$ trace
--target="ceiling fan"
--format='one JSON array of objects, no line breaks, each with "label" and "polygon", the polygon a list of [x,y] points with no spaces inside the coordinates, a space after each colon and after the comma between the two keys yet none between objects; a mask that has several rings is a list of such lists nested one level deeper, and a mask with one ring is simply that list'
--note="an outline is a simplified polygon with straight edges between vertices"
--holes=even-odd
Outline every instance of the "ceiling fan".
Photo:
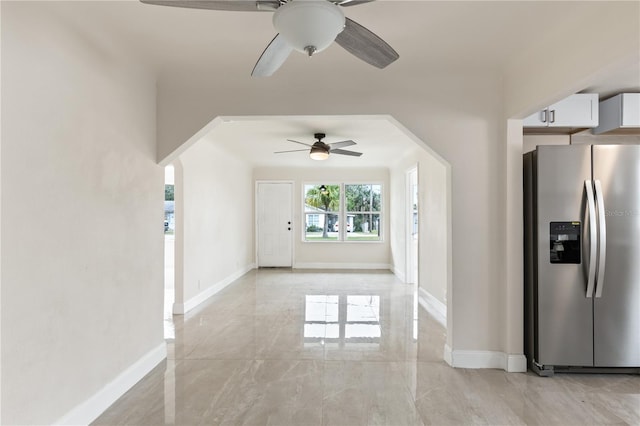
[{"label": "ceiling fan", "polygon": [[139,0],[146,4],[202,9],[230,11],[261,11],[274,12],[273,25],[278,33],[263,52],[253,69],[251,76],[263,77],[270,76],[281,67],[292,51],[296,50],[311,56],[327,48],[334,40],[347,51],[365,62],[378,68],[384,68],[399,58],[397,52],[383,40],[365,27],[346,17],[339,6],[345,7],[364,4],[375,0]]},{"label": "ceiling fan", "polygon": [[356,145],[356,142],[349,140],[331,143],[327,144],[321,141],[327,136],[323,133],[315,133],[314,138],[318,140],[312,145],[306,143],[288,139],[288,141],[309,147],[310,149],[304,149],[281,151],[273,152],[276,154],[294,152],[310,151],[310,158],[317,160],[326,160],[330,154],[338,154],[359,157],[363,153],[343,149],[341,148],[349,146]]}]

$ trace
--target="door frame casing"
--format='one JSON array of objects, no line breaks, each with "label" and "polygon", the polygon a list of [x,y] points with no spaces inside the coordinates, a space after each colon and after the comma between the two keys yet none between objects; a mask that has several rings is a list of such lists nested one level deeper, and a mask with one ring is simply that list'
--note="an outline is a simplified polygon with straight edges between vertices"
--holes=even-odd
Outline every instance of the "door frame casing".
[{"label": "door frame casing", "polygon": [[[412,256],[413,252],[412,246],[413,216],[413,208],[412,204],[413,198],[413,192],[411,186],[411,175],[415,173],[416,186],[419,188],[419,164],[417,163],[405,170],[405,218],[406,222],[405,231],[405,282],[409,283],[413,280],[419,288],[420,266],[419,254],[420,246],[420,234],[419,230],[420,224],[420,205],[419,200],[417,204],[418,221],[418,239],[415,250],[415,257]],[[415,271],[415,277],[413,277],[413,271]],[[419,199],[419,191],[418,196]]]},{"label": "door frame casing", "polygon": [[291,180],[256,180],[254,187],[254,238],[255,242],[254,261],[256,268],[259,268],[259,246],[260,242],[259,237],[259,207],[258,203],[259,199],[258,195],[259,195],[258,189],[260,184],[286,184],[290,185],[291,213],[290,211],[291,223],[291,230],[290,234],[291,250],[290,267],[293,267],[295,256],[295,240],[293,239],[296,231],[296,223],[294,215],[295,205],[296,201],[294,196],[295,192],[295,182]]}]

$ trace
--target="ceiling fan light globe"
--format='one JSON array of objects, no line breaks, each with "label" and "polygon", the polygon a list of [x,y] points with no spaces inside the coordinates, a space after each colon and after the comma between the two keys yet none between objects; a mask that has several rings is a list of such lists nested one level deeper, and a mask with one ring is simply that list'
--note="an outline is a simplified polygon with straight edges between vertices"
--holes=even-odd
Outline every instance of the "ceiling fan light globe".
[{"label": "ceiling fan light globe", "polygon": [[325,49],[335,40],[337,36],[345,27],[345,17],[340,7],[326,0],[293,0],[279,7],[273,15],[273,25],[278,32],[294,49],[304,53],[316,53]]},{"label": "ceiling fan light globe", "polygon": [[312,147],[310,153],[310,158],[314,160],[320,161],[325,160],[329,157],[329,152],[326,150],[316,147]]}]

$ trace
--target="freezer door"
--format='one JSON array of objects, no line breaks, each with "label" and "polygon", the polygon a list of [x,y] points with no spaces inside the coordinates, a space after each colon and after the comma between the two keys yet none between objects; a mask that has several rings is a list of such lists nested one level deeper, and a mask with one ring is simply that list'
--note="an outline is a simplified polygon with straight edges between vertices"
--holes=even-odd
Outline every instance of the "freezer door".
[{"label": "freezer door", "polygon": [[[592,298],[587,297],[587,275],[589,236],[584,230],[588,229],[585,219],[586,202],[585,181],[591,180],[591,150],[589,146],[570,145],[566,146],[539,146],[537,152],[537,228],[538,232],[537,322],[537,362],[542,365],[593,366],[593,347]],[[569,248],[571,242],[573,250],[581,250],[571,256],[573,261],[558,261]],[[580,241],[576,244],[574,238],[579,229]]]},{"label": "freezer door", "polygon": [[594,145],[593,150],[593,179],[601,183],[606,225],[606,240],[604,253],[601,246],[600,255],[605,255],[604,281],[596,283],[596,297],[594,297],[594,356],[595,366],[604,367],[640,367],[640,145]]}]

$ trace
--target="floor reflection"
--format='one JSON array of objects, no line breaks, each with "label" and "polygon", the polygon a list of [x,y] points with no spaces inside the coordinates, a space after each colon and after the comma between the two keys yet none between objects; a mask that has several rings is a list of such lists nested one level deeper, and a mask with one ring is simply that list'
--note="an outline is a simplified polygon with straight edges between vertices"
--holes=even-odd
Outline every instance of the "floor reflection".
[{"label": "floor reflection", "polygon": [[175,339],[175,331],[173,321],[173,307],[175,296],[174,258],[175,244],[175,235],[171,234],[165,234],[164,247],[164,313],[163,317],[164,335],[165,339]]},{"label": "floor reflection", "polygon": [[319,343],[332,348],[355,348],[375,350],[379,349],[382,332],[380,322],[380,295],[305,295],[304,329],[304,347],[312,347]]},{"label": "floor reflection", "polygon": [[174,292],[173,290],[165,290],[163,319],[164,340],[171,340],[175,339],[175,328],[173,316]]}]

